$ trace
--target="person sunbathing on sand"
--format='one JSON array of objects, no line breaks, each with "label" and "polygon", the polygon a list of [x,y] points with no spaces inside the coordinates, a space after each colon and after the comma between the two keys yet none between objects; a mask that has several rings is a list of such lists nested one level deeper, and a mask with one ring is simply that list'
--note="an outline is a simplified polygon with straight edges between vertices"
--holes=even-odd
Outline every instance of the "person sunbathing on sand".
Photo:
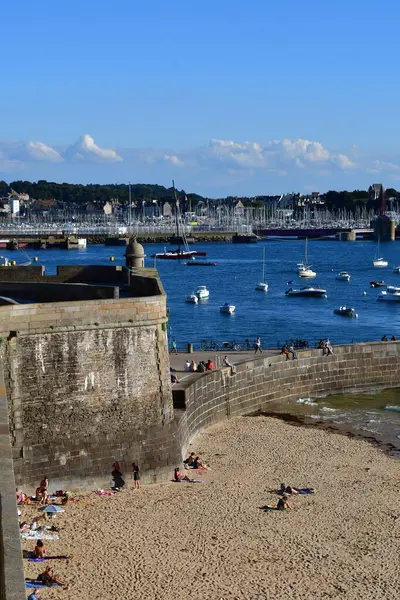
[{"label": "person sunbathing on sand", "polygon": [[278,493],[283,494],[285,493],[290,495],[294,495],[299,493],[297,489],[290,486],[291,485],[287,486],[283,483],[281,483],[280,486]]},{"label": "person sunbathing on sand", "polygon": [[192,479],[191,479],[186,475],[184,476],[180,471],[179,467],[176,467],[174,470],[174,481],[176,482],[187,481],[192,483],[196,482]]},{"label": "person sunbathing on sand", "polygon": [[280,510],[287,510],[292,509],[288,502],[288,494],[284,493],[277,503],[277,509]]},{"label": "person sunbathing on sand", "polygon": [[46,550],[44,544],[42,540],[38,540],[36,545],[34,549],[34,558],[44,558],[46,553]]},{"label": "person sunbathing on sand", "polygon": [[192,452],[189,456],[184,462],[184,464],[189,465],[187,466],[192,466],[194,462],[195,458],[195,454]]},{"label": "person sunbathing on sand", "polygon": [[43,573],[38,576],[38,581],[40,581],[45,584],[45,585],[50,586],[55,583],[56,583],[60,585],[65,585],[65,582],[60,579],[59,577],[55,576],[52,568],[51,567],[47,567]]},{"label": "person sunbathing on sand", "polygon": [[206,468],[208,467],[206,465],[199,456],[196,456],[191,466],[193,469]]}]

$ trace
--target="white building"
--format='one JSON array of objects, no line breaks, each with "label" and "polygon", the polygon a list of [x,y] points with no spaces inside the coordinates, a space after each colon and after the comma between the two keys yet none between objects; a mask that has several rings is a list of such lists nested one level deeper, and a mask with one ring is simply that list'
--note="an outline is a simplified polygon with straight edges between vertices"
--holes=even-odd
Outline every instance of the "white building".
[{"label": "white building", "polygon": [[10,210],[10,215],[13,217],[19,216],[20,212],[20,200],[15,198],[16,197],[11,197],[9,202]]}]

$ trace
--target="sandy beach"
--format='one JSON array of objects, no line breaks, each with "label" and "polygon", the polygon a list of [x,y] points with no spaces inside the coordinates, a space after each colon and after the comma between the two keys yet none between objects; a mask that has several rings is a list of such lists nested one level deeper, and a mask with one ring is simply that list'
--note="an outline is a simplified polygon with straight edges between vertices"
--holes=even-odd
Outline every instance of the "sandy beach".
[{"label": "sandy beach", "polygon": [[[60,527],[59,540],[46,542],[47,554],[68,554],[70,561],[48,561],[54,568],[55,573],[67,581],[67,589],[53,588],[40,591],[39,599],[102,600],[109,598],[137,600],[263,600],[344,598],[348,600],[394,598],[400,587],[399,550],[400,544],[399,463],[365,442],[318,430],[295,427],[271,418],[243,417],[210,428],[195,439],[190,450],[200,454],[211,467],[210,472],[189,474],[204,481],[200,484],[170,483],[143,487],[140,491],[133,491],[130,473],[125,475],[130,488],[112,497],[99,497],[89,492],[81,500],[67,504],[66,512],[55,519],[54,524]],[[279,496],[272,492],[281,482],[295,486],[316,488],[317,494],[291,498],[292,511],[265,512],[259,508],[277,502]],[[42,565],[24,560],[27,577],[34,577],[44,569]],[[27,521],[38,512],[36,507],[23,507],[22,519]],[[23,541],[23,550],[33,550],[35,541]]]}]

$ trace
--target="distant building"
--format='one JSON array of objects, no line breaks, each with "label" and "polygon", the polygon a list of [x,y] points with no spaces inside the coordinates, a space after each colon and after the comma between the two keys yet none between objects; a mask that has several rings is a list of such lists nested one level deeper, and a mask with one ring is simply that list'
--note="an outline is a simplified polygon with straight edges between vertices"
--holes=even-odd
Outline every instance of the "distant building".
[{"label": "distant building", "polygon": [[105,215],[109,216],[109,215],[113,214],[113,205],[111,202],[107,201],[104,205],[103,207],[103,211]]},{"label": "distant building", "polygon": [[165,202],[164,203],[162,209],[162,216],[165,217],[171,217],[172,215],[172,208],[171,204],[167,201]]},{"label": "distant building", "polygon": [[11,196],[9,200],[9,205],[10,209],[9,214],[10,212],[10,216],[15,217],[20,215],[20,200]]},{"label": "distant building", "polygon": [[384,188],[382,184],[373,184],[369,187],[368,192],[368,199],[371,200],[380,200],[384,192]]}]

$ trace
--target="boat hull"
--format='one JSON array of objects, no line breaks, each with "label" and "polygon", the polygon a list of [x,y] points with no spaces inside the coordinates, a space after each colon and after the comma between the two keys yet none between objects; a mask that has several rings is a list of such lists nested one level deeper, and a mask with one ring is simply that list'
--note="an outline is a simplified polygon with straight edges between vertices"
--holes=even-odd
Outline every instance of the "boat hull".
[{"label": "boat hull", "polygon": [[317,289],[313,288],[315,289],[293,290],[288,290],[286,291],[286,295],[292,297],[309,297],[326,298],[327,296],[327,291],[323,289]]}]

